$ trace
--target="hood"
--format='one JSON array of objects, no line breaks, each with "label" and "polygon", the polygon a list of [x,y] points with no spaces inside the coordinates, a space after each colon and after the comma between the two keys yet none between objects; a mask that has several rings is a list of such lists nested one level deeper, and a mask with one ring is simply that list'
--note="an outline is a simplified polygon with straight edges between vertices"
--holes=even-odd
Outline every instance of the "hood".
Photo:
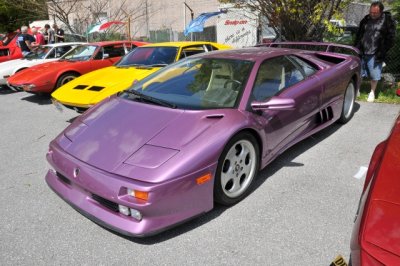
[{"label": "hood", "polygon": [[[217,122],[220,119],[208,119],[206,114],[213,111],[189,111],[174,109],[122,99],[117,97],[112,97],[91,109],[72,123],[60,136],[57,142],[67,153],[82,161],[105,171],[114,172],[123,162],[133,165],[151,168],[157,167],[173,156]],[[70,140],[65,142],[65,137]]]},{"label": "hood", "polygon": [[44,73],[50,70],[53,71],[57,71],[70,65],[73,64],[79,63],[81,61],[69,61],[61,60],[63,61],[56,60],[58,61],[48,62],[33,67],[29,69],[35,73]]},{"label": "hood", "polygon": [[14,75],[10,77],[8,81],[12,84],[14,83],[17,84],[21,84],[31,82],[37,82],[38,80],[43,81],[42,77],[45,75],[50,75],[67,66],[70,64],[73,64],[77,62],[61,61],[46,62],[46,63],[41,64],[30,67],[29,70],[15,73]]},{"label": "hood", "polygon": [[140,80],[161,68],[136,68],[138,67],[120,68],[115,66],[111,66],[106,68],[100,69],[87,74],[74,81],[74,85],[90,85],[95,86],[110,87],[118,85],[119,83],[123,83],[129,80],[132,82],[136,79]]},{"label": "hood", "polygon": [[77,106],[81,107],[93,105],[99,102],[105,98],[111,95],[128,88],[136,80],[140,80],[161,68],[140,68],[136,67],[122,68],[111,66],[88,73],[68,83],[54,92],[51,96],[59,101],[67,105]]},{"label": "hood", "polygon": [[14,71],[18,69],[24,68],[28,68],[37,65],[47,62],[55,61],[58,59],[34,59],[30,60],[22,59],[18,59],[18,62],[14,62],[16,63],[12,65]]}]

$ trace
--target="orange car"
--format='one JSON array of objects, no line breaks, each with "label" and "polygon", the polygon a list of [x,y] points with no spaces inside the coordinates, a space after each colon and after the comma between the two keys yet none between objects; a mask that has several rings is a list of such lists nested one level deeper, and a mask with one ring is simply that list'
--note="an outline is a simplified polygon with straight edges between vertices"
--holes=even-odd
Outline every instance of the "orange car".
[{"label": "orange car", "polygon": [[113,64],[135,47],[146,44],[145,42],[127,41],[111,41],[106,42],[101,42],[84,44],[77,47],[66,54],[57,61],[41,64],[15,74],[6,80],[8,85],[18,90],[23,90],[34,93],[49,93],[73,79],[88,72],[112,65]]}]

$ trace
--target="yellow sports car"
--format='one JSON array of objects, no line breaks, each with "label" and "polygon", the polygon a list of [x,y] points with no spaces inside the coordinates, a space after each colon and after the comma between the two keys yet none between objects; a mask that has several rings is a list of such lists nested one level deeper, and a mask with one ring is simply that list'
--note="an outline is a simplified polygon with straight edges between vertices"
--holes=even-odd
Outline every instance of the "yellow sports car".
[{"label": "yellow sports car", "polygon": [[105,98],[118,92],[127,89],[131,84],[140,80],[167,65],[191,55],[209,51],[229,49],[232,47],[226,45],[210,42],[197,41],[199,42],[171,42],[150,44],[138,47],[125,56],[113,66],[104,68],[91,72],[73,80],[59,88],[52,93],[53,101],[57,108],[61,108],[61,104],[66,107],[74,109],[77,111],[82,111],[92,106]]}]

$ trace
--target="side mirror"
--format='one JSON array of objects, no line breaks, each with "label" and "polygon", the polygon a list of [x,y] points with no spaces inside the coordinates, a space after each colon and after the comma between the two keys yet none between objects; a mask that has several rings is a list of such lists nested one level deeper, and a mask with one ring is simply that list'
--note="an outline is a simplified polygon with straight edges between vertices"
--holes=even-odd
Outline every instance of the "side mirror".
[{"label": "side mirror", "polygon": [[103,57],[103,59],[106,59],[110,57],[109,54],[105,54],[104,52]]},{"label": "side mirror", "polygon": [[295,107],[295,103],[294,99],[288,98],[281,98],[276,96],[271,98],[268,101],[264,102],[255,101],[251,103],[251,106],[254,111],[267,110],[293,110]]}]

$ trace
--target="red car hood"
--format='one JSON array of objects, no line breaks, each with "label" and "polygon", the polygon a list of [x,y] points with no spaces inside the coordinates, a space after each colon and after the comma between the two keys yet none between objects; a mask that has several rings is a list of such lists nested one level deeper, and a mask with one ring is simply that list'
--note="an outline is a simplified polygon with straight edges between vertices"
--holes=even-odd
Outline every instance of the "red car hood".
[{"label": "red car hood", "polygon": [[[204,119],[205,111],[187,111],[140,103],[117,98],[113,98],[96,106],[82,117],[77,119],[72,125],[65,130],[63,135],[69,139],[68,144],[63,141],[58,141],[59,145],[67,152],[73,156],[91,165],[109,172],[114,172],[124,162],[135,165],[136,162],[145,162],[147,158],[137,158],[150,155],[151,160],[161,164],[177,153],[186,145],[214,124],[219,119]],[[152,165],[148,167],[158,167],[157,163]]]},{"label": "red car hood", "polygon": [[37,65],[29,68],[28,70],[24,71],[18,72],[10,77],[7,81],[12,84],[17,84],[28,83],[35,79],[40,79],[42,75],[47,75],[52,72],[56,73],[61,69],[71,66],[71,64],[76,64],[81,62],[79,61],[52,61],[54,62],[49,62]]}]

